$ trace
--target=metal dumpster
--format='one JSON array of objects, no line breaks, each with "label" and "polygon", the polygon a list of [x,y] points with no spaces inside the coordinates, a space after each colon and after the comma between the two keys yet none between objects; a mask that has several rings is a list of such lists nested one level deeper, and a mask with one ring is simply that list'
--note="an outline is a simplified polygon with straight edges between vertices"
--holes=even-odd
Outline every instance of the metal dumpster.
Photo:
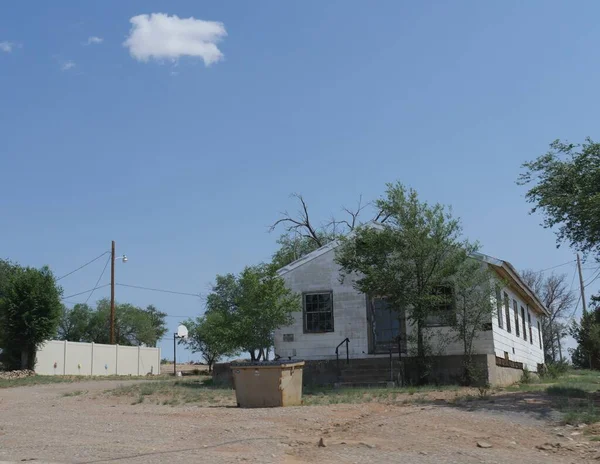
[{"label": "metal dumpster", "polygon": [[302,405],[302,377],[304,361],[280,361],[249,363],[232,363],[231,366],[238,407],[246,408],[275,407]]}]

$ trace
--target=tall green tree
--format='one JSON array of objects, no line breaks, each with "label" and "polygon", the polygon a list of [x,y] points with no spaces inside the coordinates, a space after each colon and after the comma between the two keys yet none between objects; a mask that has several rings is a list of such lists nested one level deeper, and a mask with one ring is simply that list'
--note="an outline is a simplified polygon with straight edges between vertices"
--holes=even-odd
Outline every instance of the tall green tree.
[{"label": "tall green tree", "polygon": [[301,310],[300,298],[285,287],[284,280],[276,275],[274,266],[264,265],[246,267],[239,275],[229,274],[217,277],[211,293],[207,297],[206,316],[216,313],[220,315],[222,333],[229,345],[229,351],[244,351],[249,353],[252,360],[257,360],[273,346],[273,338],[275,329],[290,324],[292,320],[292,313]]},{"label": "tall green tree", "polygon": [[573,364],[577,367],[584,368],[600,369],[600,307],[594,305],[587,313],[583,314],[580,322],[573,322],[570,329],[571,334],[577,343],[576,349],[572,351],[571,355]]},{"label": "tall green tree", "polygon": [[203,359],[208,366],[211,373],[213,365],[225,356],[234,356],[236,352],[231,341],[231,333],[222,313],[220,312],[210,312],[195,319],[189,319],[183,323],[188,329],[188,338],[180,340],[180,343],[185,344],[194,353],[200,353]]},{"label": "tall green tree", "polygon": [[89,331],[90,325],[93,315],[93,309],[86,304],[77,304],[71,309],[63,305],[58,327],[58,337],[60,340],[77,341],[86,341],[89,337]]},{"label": "tall green tree", "polygon": [[388,184],[385,196],[375,203],[385,221],[377,227],[363,226],[354,230],[354,235],[348,238],[342,238],[336,254],[336,260],[341,267],[342,276],[354,275],[354,287],[367,295],[386,296],[396,309],[404,308],[417,334],[417,352],[420,382],[424,382],[427,371],[426,349],[424,334],[428,317],[436,312],[440,306],[448,303],[449,294],[439,290],[445,288],[475,247],[461,238],[462,230],[459,220],[453,217],[445,207],[439,204],[431,205],[419,199],[416,191],[407,188],[400,183]]},{"label": "tall green tree", "polygon": [[56,334],[62,307],[60,299],[62,290],[56,283],[53,275],[48,267],[38,268],[13,266],[2,284],[2,293],[0,297],[0,324],[3,361],[9,369],[22,368],[34,369],[36,353],[39,346]]},{"label": "tall green tree", "polygon": [[539,211],[544,215],[544,226],[548,228],[558,227],[557,238],[559,243],[567,243],[574,248],[583,252],[594,254],[597,258],[600,254],[600,144],[588,138],[581,144],[568,143],[557,140],[550,144],[550,150],[544,155],[523,165],[524,172],[519,176],[518,183],[529,187],[526,197],[527,201],[533,204],[532,212]]},{"label": "tall green tree", "polygon": [[456,334],[455,339],[463,345],[463,382],[467,385],[471,385],[482,380],[481,375],[474,362],[474,343],[484,330],[492,330],[492,319],[496,313],[496,307],[492,299],[494,291],[493,282],[500,283],[494,274],[487,265],[476,259],[469,259],[464,261],[452,278],[452,283],[454,290],[454,304],[456,312],[456,317],[452,319],[454,329]]},{"label": "tall green tree", "polygon": [[[167,331],[166,320],[166,315],[151,304],[145,309],[126,303],[115,303],[115,342],[121,345],[137,346],[142,345],[154,347]],[[58,338],[71,341],[90,342],[108,344],[110,340],[110,302],[107,298],[97,302],[97,307],[93,309],[84,304],[75,305],[72,309],[63,309],[59,324]]]}]

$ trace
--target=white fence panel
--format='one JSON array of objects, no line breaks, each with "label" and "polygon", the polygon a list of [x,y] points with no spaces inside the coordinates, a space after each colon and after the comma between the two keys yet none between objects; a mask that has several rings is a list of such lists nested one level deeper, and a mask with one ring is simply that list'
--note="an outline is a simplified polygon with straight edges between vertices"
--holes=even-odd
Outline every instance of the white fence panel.
[{"label": "white fence panel", "polygon": [[156,375],[160,373],[160,348],[139,347],[58,341],[48,341],[37,351],[35,373],[42,375],[98,375],[102,376],[109,375],[141,375],[152,374]]}]

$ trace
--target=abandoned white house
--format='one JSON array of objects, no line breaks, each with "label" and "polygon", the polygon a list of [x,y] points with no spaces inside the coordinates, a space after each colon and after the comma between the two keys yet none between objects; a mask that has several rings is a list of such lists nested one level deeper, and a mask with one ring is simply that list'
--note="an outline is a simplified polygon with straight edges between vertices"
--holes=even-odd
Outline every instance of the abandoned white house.
[{"label": "abandoned white house", "polygon": [[[348,355],[352,367],[345,367],[346,377],[337,380],[348,381],[393,380],[394,361],[399,353],[408,360],[411,351],[409,343],[412,327],[403,311],[396,311],[383,299],[371,298],[355,289],[351,277],[340,281],[340,269],[335,260],[335,241],[280,269],[279,273],[290,289],[302,295],[302,311],[294,314],[294,323],[275,331],[275,352],[277,356],[303,359],[314,365],[319,361],[336,360],[336,347],[347,338],[347,343],[341,345],[339,355],[344,363]],[[478,364],[487,372],[487,381],[494,385],[507,384],[519,380],[523,367],[535,372],[544,361],[541,331],[541,318],[547,314],[547,310],[537,296],[523,281],[510,263],[478,253],[476,258],[492,268],[506,284],[493,298],[498,309],[489,324],[490,330],[480,331],[473,345]],[[437,359],[438,381],[453,381],[460,376],[463,349],[462,344],[455,340],[445,344]],[[452,329],[444,326],[441,318],[432,318],[430,323],[438,337],[447,340]],[[396,353],[390,363],[391,352]],[[380,365],[379,371],[372,367]]]}]

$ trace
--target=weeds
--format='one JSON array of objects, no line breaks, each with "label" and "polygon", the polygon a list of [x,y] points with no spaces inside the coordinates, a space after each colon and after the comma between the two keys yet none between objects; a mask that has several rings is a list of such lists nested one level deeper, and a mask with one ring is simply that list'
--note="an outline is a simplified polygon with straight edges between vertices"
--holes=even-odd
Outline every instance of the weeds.
[{"label": "weeds", "polygon": [[526,366],[523,370],[522,376],[519,383],[522,384],[527,385],[533,383],[534,379],[534,378],[529,370],[528,370]]},{"label": "weeds", "polygon": [[74,390],[76,391],[68,392],[63,394],[63,397],[70,397],[79,396],[84,394],[88,392],[85,390]]}]

